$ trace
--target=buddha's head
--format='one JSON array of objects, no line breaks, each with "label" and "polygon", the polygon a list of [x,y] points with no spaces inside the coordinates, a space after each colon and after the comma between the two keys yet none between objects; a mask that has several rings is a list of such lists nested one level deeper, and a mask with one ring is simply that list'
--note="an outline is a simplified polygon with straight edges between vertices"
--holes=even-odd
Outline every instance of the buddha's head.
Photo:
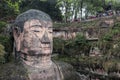
[{"label": "buddha's head", "polygon": [[16,18],[13,29],[13,34],[15,42],[16,50],[17,52],[18,50],[21,54],[21,57],[27,60],[28,59],[33,58],[31,57],[35,58],[38,58],[43,56],[47,56],[51,55],[52,51],[52,47],[53,43],[52,38],[52,31],[53,33],[52,26],[52,21],[50,17],[45,13],[41,11],[32,9],[30,10],[29,10],[21,14]]}]

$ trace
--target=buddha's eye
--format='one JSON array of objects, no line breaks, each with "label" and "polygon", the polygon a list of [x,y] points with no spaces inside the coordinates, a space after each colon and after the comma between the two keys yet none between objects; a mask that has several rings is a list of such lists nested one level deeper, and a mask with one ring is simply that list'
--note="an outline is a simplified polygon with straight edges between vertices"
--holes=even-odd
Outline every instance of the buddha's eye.
[{"label": "buddha's eye", "polygon": [[42,26],[38,25],[34,25],[30,27],[31,31],[36,32],[41,32],[42,30]]},{"label": "buddha's eye", "polygon": [[35,32],[41,32],[38,30],[32,30]]},{"label": "buddha's eye", "polygon": [[32,27],[42,27],[42,25],[31,25],[33,26],[29,26]]},{"label": "buddha's eye", "polygon": [[53,31],[52,30],[48,30],[48,32],[52,33]]},{"label": "buddha's eye", "polygon": [[49,27],[48,30],[49,33],[53,33],[53,31],[51,27]]}]

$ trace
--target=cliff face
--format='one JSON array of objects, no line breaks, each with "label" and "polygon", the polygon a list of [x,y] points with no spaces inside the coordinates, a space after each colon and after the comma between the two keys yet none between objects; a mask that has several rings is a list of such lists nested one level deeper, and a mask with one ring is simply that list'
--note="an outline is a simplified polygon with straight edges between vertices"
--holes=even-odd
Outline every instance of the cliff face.
[{"label": "cliff face", "polygon": [[94,39],[98,39],[98,38],[106,33],[112,28],[113,28],[115,23],[118,22],[120,22],[120,16],[111,16],[113,17],[108,17],[100,18],[92,20],[81,22],[65,23],[66,24],[60,23],[58,23],[54,24],[54,33],[53,33],[55,38],[57,37],[65,39],[71,39],[75,38],[77,34],[84,34],[88,40]]},{"label": "cliff face", "polygon": [[[60,56],[63,55],[67,55],[64,60],[63,56],[58,58],[60,60],[66,61],[74,64],[72,64],[77,71],[84,74],[88,74],[90,79],[94,79],[107,80],[105,79],[112,80],[119,80],[120,78],[120,71],[119,67],[120,61],[120,16],[115,16],[113,17],[108,17],[94,20],[90,21],[80,22],[81,23],[76,22],[72,23],[66,23],[63,28],[63,24],[61,22],[61,27],[59,23],[59,27],[54,27],[54,38],[55,36],[54,42],[56,42],[54,49],[55,53],[59,53]],[[81,35],[87,38],[83,38],[82,37],[78,38],[80,36],[74,37],[78,34],[83,34]],[[80,43],[75,44],[76,42],[77,39]],[[71,58],[67,56],[72,56],[72,58]],[[83,39],[82,41],[81,38]],[[75,61],[73,60],[76,59]],[[102,75],[102,79],[101,77]],[[66,40],[63,40],[64,39]],[[58,43],[60,44],[57,44]]]}]

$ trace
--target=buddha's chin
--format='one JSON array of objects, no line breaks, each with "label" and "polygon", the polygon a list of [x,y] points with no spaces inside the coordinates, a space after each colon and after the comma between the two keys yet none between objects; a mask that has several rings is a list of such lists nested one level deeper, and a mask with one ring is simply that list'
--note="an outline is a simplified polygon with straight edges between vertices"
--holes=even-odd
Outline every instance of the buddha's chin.
[{"label": "buddha's chin", "polygon": [[51,54],[51,50],[42,50],[42,52],[40,53],[45,54]]},{"label": "buddha's chin", "polygon": [[42,48],[42,49],[41,53],[48,54],[52,53],[51,52],[51,48],[44,48],[46,47]]}]

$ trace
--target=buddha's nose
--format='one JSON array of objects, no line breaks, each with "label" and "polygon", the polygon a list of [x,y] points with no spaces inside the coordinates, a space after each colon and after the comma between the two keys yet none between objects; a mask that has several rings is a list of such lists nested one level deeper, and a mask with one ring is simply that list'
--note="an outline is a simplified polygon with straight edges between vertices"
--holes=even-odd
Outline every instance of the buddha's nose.
[{"label": "buddha's nose", "polygon": [[48,33],[46,31],[45,33],[41,39],[41,42],[44,43],[50,43],[50,38],[49,40]]}]

